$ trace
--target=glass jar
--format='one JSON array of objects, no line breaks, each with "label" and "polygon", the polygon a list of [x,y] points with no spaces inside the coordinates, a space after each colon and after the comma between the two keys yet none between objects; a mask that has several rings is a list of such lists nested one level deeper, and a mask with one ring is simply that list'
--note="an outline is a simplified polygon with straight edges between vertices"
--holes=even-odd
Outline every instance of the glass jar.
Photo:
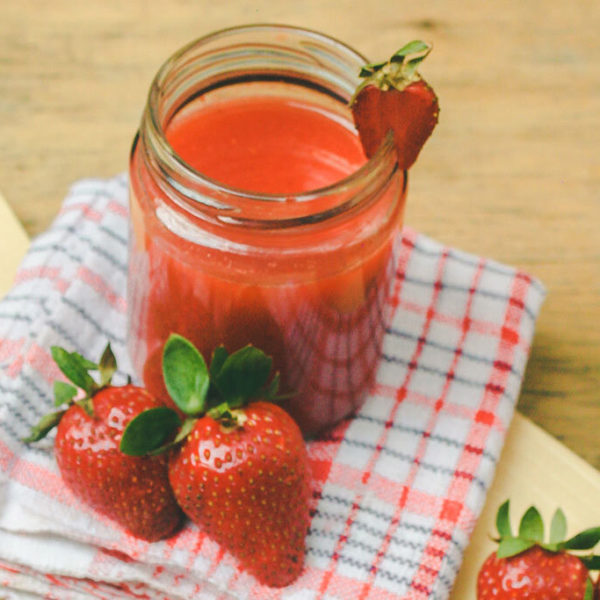
[{"label": "glass jar", "polygon": [[[292,395],[283,403],[307,436],[333,424],[360,407],[374,379],[387,319],[386,302],[393,278],[395,249],[402,222],[408,175],[397,167],[391,133],[373,158],[344,172],[344,157],[335,157],[336,142],[329,140],[328,152],[318,152],[323,129],[310,121],[315,115],[336,123],[357,141],[348,104],[358,82],[358,72],[366,59],[342,43],[313,31],[278,25],[252,25],[220,31],[185,46],[164,64],[153,81],[138,134],[134,140],[130,163],[130,196],[131,218],[128,294],[128,343],[134,366],[152,393],[165,398],[161,366],[162,347],[169,334],[176,332],[193,341],[208,361],[214,348],[222,343],[231,352],[251,342],[272,356],[281,377],[281,392]],[[202,172],[176,151],[169,139],[169,128],[180,119],[190,117],[205,126],[204,107],[226,118],[232,102],[269,106],[273,102],[307,110],[308,120],[298,124],[298,135],[314,134],[310,154],[337,168],[342,165],[339,177],[315,189],[263,191],[223,182]],[[295,155],[274,167],[250,167],[259,182],[270,182],[296,161]],[[291,133],[285,133],[281,147],[299,154],[299,144]],[[213,156],[213,146],[201,144],[194,152]],[[235,142],[245,150],[244,131]],[[217,160],[239,175],[243,170]],[[308,168],[311,177],[323,167]]]}]

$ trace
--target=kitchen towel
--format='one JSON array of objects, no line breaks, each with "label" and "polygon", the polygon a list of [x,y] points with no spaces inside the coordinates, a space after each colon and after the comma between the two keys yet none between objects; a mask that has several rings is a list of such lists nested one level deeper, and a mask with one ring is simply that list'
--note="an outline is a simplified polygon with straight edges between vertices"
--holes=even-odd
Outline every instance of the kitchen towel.
[{"label": "kitchen towel", "polygon": [[53,455],[53,434],[38,444],[24,445],[20,440],[52,405],[52,382],[61,376],[48,353],[54,344],[97,358],[109,339],[121,366],[115,382],[124,382],[130,372],[125,343],[128,216],[126,176],[109,179],[87,179],[73,185],[52,227],[34,240],[16,275],[14,286],[0,304],[0,586],[0,598],[109,598],[247,600],[447,599],[472,530],[483,505],[516,404],[534,332],[536,318],[545,293],[541,283],[523,272],[443,245],[406,227],[402,234],[390,306],[393,316],[385,337],[375,383],[362,410],[308,444],[314,478],[310,528],[307,537],[306,566],[299,580],[285,589],[268,589],[237,568],[236,561],[190,522],[173,538],[152,544],[134,538],[81,504],[62,483]]}]

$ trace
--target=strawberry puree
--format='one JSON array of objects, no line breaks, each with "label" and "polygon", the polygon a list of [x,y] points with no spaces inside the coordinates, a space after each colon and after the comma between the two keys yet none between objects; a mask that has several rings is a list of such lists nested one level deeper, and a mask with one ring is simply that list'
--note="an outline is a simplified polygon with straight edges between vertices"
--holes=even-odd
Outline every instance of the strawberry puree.
[{"label": "strawberry puree", "polygon": [[365,156],[356,133],[343,124],[305,104],[268,97],[234,99],[207,106],[173,121],[166,132],[167,139],[178,154],[196,170],[224,184],[255,192],[278,194],[293,194],[330,185],[350,174],[365,162]]},{"label": "strawberry puree", "polygon": [[[160,364],[163,343],[172,331],[191,339],[207,358],[221,342],[232,352],[250,342],[272,355],[275,368],[281,371],[283,392],[296,392],[285,405],[306,433],[312,433],[343,418],[360,405],[373,379],[385,326],[385,303],[393,272],[393,244],[399,230],[403,206],[404,180],[400,173],[393,174],[364,210],[322,223],[280,231],[231,228],[226,231],[177,207],[149,175],[138,146],[132,157],[132,186],[131,201],[132,233],[129,282],[130,348],[135,366],[152,393],[165,397]],[[177,154],[190,166],[218,182],[252,192],[293,194],[333,184],[358,169],[366,161],[355,131],[338,116],[288,98],[259,96],[204,105],[201,99],[184,109],[167,128],[165,136]],[[293,198],[275,203],[264,201],[256,218],[287,218],[302,215],[306,208]],[[311,199],[313,212],[331,207],[331,196]],[[373,234],[356,242],[358,232],[373,228]]]}]

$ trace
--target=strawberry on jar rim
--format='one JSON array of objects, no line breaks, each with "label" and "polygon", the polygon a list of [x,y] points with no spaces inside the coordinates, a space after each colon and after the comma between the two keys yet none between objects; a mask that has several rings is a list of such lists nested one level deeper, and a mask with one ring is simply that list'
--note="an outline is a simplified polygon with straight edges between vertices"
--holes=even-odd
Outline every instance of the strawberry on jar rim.
[{"label": "strawberry on jar rim", "polygon": [[415,162],[419,153],[438,122],[439,104],[436,94],[428,83],[422,77],[416,69],[432,49],[431,45],[416,39],[402,47],[388,61],[368,64],[363,67],[359,75],[363,80],[350,101],[354,122],[367,157],[371,158],[376,152],[390,130],[393,135],[399,168],[408,170]]},{"label": "strawberry on jar rim", "polygon": [[509,515],[509,500],[499,507],[496,519],[498,549],[485,560],[478,574],[477,583],[477,599],[483,600],[594,600],[593,582],[588,571],[600,569],[600,557],[592,554],[576,555],[572,551],[589,551],[600,541],[600,527],[590,528],[566,540],[566,518],[560,509],[556,510],[551,523],[548,541],[544,541],[544,526],[542,518],[535,507],[530,507],[522,517],[517,535],[513,535]]},{"label": "strawberry on jar rim", "polygon": [[[144,457],[127,456],[119,450],[122,434],[131,420],[142,412],[151,408],[160,411],[167,410],[144,389],[133,385],[115,386],[110,382],[116,369],[116,360],[108,344],[98,364],[88,361],[76,352],[69,352],[59,347],[52,347],[52,356],[63,373],[74,385],[61,381],[54,382],[55,406],[63,408],[44,417],[24,441],[28,442],[39,441],[56,425],[55,456],[62,478],[74,495],[99,513],[113,520],[135,536],[148,541],[157,541],[173,534],[182,521],[182,515],[169,486],[166,456]],[[97,371],[101,374],[99,385],[90,375],[89,371]],[[163,418],[171,417],[168,411]]]},{"label": "strawberry on jar rim", "polygon": [[[276,397],[279,378],[277,373],[269,382],[272,362],[263,352],[250,345],[230,354],[221,346],[214,351],[209,369],[197,348],[180,335],[171,335],[165,344],[163,356],[163,374],[167,389],[178,409],[187,416],[174,433],[156,410],[145,411],[130,423],[122,439],[121,450],[136,455],[169,451],[169,479],[177,501],[189,518],[202,528],[204,532],[235,556],[241,567],[256,577],[260,583],[274,587],[286,586],[294,581],[303,569],[305,539],[309,522],[309,469],[306,448],[299,427],[285,411],[271,401]],[[174,440],[162,446],[150,443],[143,432],[148,428],[164,428],[164,438],[174,434]]]}]

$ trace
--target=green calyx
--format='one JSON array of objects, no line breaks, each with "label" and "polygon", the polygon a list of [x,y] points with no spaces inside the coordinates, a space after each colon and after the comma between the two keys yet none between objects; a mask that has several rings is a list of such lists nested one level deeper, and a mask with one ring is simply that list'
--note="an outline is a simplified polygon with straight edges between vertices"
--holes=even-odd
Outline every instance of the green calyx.
[{"label": "green calyx", "polygon": [[[191,342],[178,334],[172,334],[164,345],[162,367],[164,381],[168,392],[175,404],[186,417],[182,422],[175,410],[165,407],[145,411],[130,421],[123,434],[120,446],[122,452],[133,455],[158,454],[178,444],[187,436],[197,418],[207,415],[216,420],[226,429],[242,426],[245,418],[240,409],[254,399],[278,400],[279,373],[275,374],[269,382],[272,368],[272,359],[256,347],[248,345],[231,354],[222,346],[215,348],[208,367],[205,359]],[[162,433],[154,435],[143,435],[145,428]],[[170,411],[170,416],[165,419],[165,411]]]},{"label": "green calyx", "polygon": [[[495,538],[499,545],[496,553],[498,558],[507,558],[520,554],[536,545],[553,553],[592,550],[600,541],[600,527],[589,528],[574,536],[566,538],[567,528],[566,517],[560,508],[556,510],[552,518],[547,542],[545,540],[544,523],[539,511],[533,506],[527,509],[520,521],[518,533],[514,536],[511,528],[509,511],[510,505],[508,499],[499,508],[496,518],[496,525],[498,532],[498,538]],[[589,570],[600,570],[600,556],[589,554],[578,556]]]},{"label": "green calyx", "polygon": [[[74,404],[80,406],[88,415],[93,416],[93,407],[92,398],[97,392],[111,384],[112,378],[117,368],[116,359],[108,342],[98,363],[90,361],[76,352],[70,352],[58,346],[51,346],[51,355],[61,371],[71,383],[58,380],[54,382],[54,405],[58,408],[67,405],[64,409],[45,415],[31,430],[30,434],[22,440],[27,443],[38,441],[47,435],[51,429],[57,426],[67,409]],[[90,371],[97,371],[99,375],[100,384],[90,375]],[[84,391],[81,398],[74,400],[80,394],[80,390]]]},{"label": "green calyx", "polygon": [[432,45],[417,39],[406,44],[396,52],[386,61],[366,64],[360,70],[359,75],[364,81],[358,86],[351,100],[351,106],[362,89],[368,85],[374,85],[384,91],[393,88],[401,90],[411,83],[417,81],[421,78],[417,70],[420,64],[432,50]]},{"label": "green calyx", "polygon": [[270,384],[268,382],[272,367],[272,358],[254,346],[248,345],[231,354],[222,346],[217,347],[213,353],[208,368],[203,357],[190,341],[177,334],[172,334],[165,344],[163,352],[163,375],[167,391],[179,409],[188,416],[200,416],[215,407],[224,403],[231,409],[239,408],[255,398],[273,399],[277,392],[279,378],[277,373]]}]

